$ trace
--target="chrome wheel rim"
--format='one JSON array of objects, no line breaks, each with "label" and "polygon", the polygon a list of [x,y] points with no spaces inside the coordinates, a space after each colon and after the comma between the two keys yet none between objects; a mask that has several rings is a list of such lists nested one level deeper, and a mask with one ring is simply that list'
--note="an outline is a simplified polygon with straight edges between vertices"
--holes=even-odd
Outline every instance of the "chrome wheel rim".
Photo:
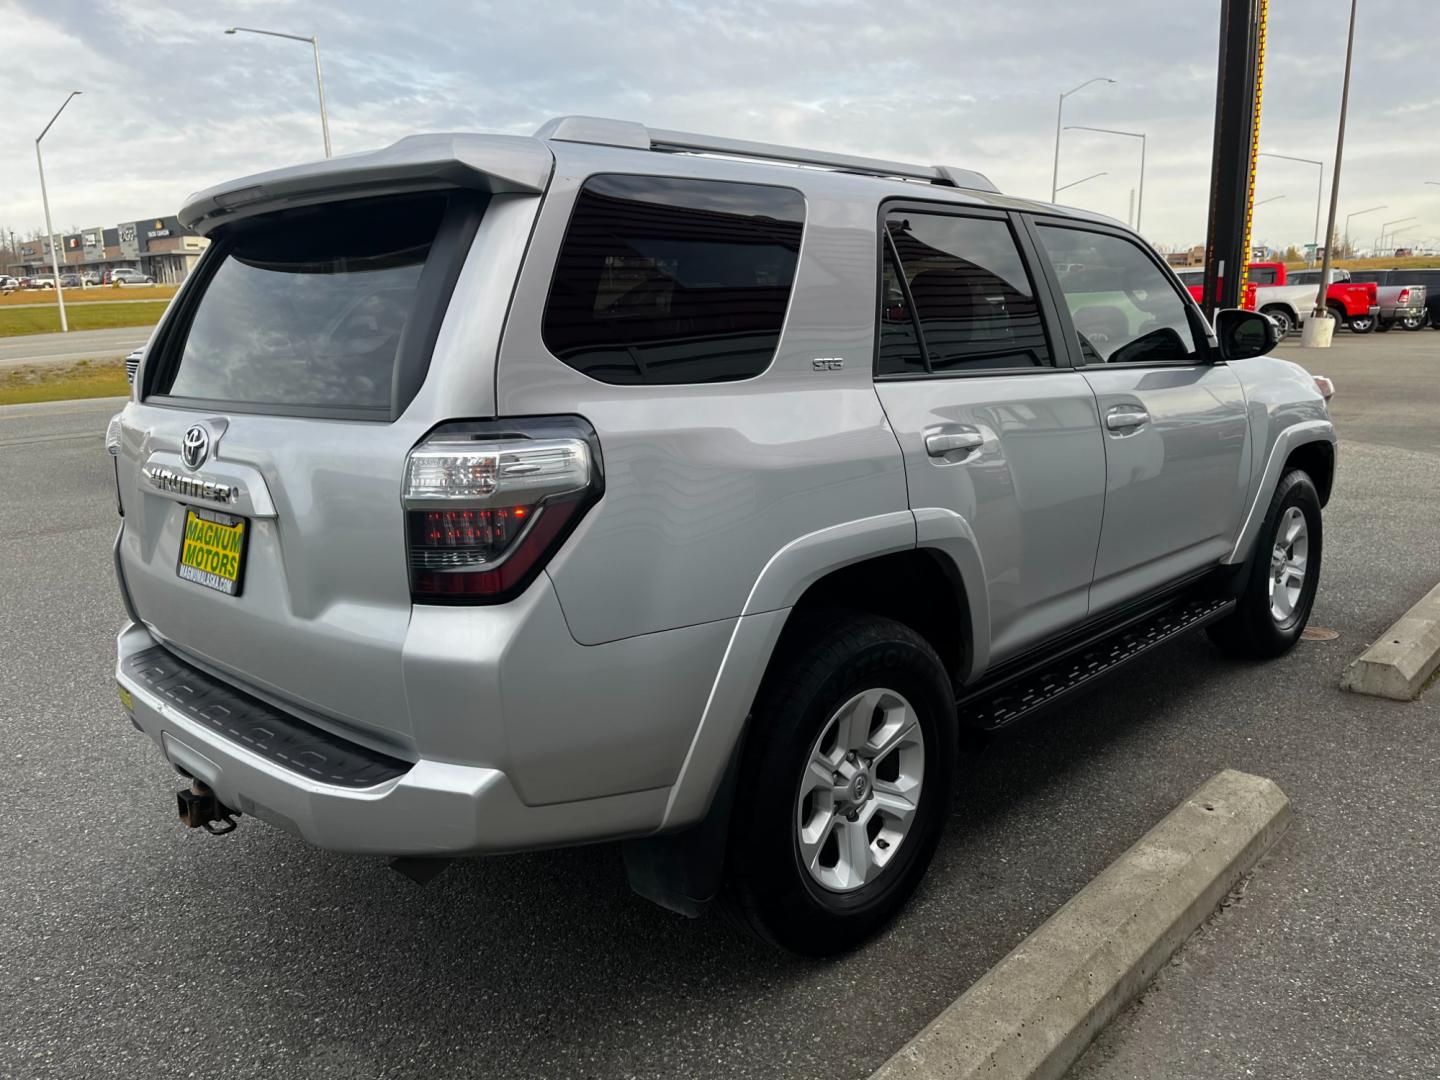
[{"label": "chrome wheel rim", "polygon": [[923,783],[925,746],[923,732],[913,707],[899,692],[876,687],[862,692],[842,704],[825,723],[805,762],[793,815],[798,857],[813,881],[831,892],[851,892],[878,878],[895,858],[915,820]]},{"label": "chrome wheel rim", "polygon": [[1299,507],[1293,506],[1286,510],[1279,523],[1271,556],[1269,587],[1271,617],[1280,625],[1293,620],[1305,585],[1308,563],[1308,526],[1303,512]]}]

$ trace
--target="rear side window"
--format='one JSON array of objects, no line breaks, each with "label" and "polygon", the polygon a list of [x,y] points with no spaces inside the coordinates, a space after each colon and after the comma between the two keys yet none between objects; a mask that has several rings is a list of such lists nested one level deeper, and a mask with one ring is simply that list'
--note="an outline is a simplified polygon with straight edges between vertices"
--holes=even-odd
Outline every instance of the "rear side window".
[{"label": "rear side window", "polygon": [[543,318],[543,339],[549,351],[569,366],[599,381],[616,384],[684,384],[744,379],[763,373],[775,355],[793,284],[803,230],[805,199],[793,189],[714,181],[602,174],[588,179],[580,193],[561,248]]},{"label": "rear side window", "polygon": [[878,375],[959,373],[968,371],[1048,366],[1052,360],[1034,290],[1009,225],[1004,219],[956,216],[907,211],[888,214],[883,249]]},{"label": "rear side window", "polygon": [[426,279],[427,265],[447,211],[447,196],[429,196],[340,204],[263,219],[222,242],[219,261],[204,282],[198,303],[190,309],[184,338],[156,393],[267,411],[388,417],[401,351],[428,348],[432,328],[417,325],[435,314],[434,272]]}]

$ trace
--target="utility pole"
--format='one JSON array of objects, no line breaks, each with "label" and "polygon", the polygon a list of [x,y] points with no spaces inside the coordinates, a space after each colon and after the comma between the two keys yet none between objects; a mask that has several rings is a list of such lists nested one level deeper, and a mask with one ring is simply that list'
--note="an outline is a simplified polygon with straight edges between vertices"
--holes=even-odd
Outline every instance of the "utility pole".
[{"label": "utility pole", "polygon": [[[1306,329],[1313,321],[1317,326],[1315,333],[1302,332],[1302,344],[1313,347],[1329,347],[1335,326],[1327,316],[1326,300],[1332,272],[1333,238],[1336,222],[1341,171],[1353,58],[1353,50],[1358,0],[1352,0],[1350,14],[1335,158],[1332,173],[1332,191],[1326,232],[1321,275],[1311,319],[1306,321]],[[1318,329],[1321,317],[1325,319],[1323,331]]]}]

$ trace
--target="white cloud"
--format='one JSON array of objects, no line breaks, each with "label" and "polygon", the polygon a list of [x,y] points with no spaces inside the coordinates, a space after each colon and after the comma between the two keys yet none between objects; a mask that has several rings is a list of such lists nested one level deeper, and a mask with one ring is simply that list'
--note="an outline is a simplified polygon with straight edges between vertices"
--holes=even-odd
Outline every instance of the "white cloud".
[{"label": "white cloud", "polygon": [[[1149,133],[1144,230],[1154,241],[1185,246],[1203,239],[1209,171],[1217,26],[1214,5],[1172,0],[1120,0],[1100,6],[1023,0],[759,3],[748,0],[505,3],[258,0],[198,6],[179,2],[71,4],[42,0],[0,0],[0,20],[11,68],[0,125],[0,223],[25,232],[42,224],[32,139],[71,88],[84,89],[44,143],[56,227],[89,226],[173,211],[186,194],[219,180],[318,156],[320,143],[310,55],[303,44],[220,32],[233,23],[321,36],[335,151],[365,150],[418,130],[530,131],[549,115],[570,112],[623,116],[662,126],[976,168],[1016,195],[1048,196],[1056,93],[1096,74],[1116,78],[1068,99],[1066,121]],[[1341,213],[1383,202],[1440,234],[1440,188],[1422,186],[1440,173],[1426,125],[1435,97],[1424,37],[1407,41],[1390,32],[1415,12],[1398,0],[1367,0],[1359,39]],[[1274,0],[1261,142],[1284,153],[1329,160],[1333,153],[1346,5]],[[1069,192],[1078,203],[1123,219],[1139,156],[1128,141],[1066,133],[1061,183],[1104,170],[1108,175]],[[1258,211],[1257,238],[1282,243],[1306,241],[1314,224],[1314,170],[1266,160],[1258,178],[1260,196],[1285,195]]]}]

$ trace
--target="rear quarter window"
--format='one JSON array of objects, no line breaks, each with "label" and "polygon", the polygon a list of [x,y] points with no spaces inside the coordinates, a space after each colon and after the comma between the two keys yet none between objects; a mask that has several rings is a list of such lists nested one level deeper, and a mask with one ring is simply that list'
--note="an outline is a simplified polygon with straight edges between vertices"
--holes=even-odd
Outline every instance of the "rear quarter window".
[{"label": "rear quarter window", "polygon": [[805,199],[793,189],[727,182],[641,176],[599,175],[587,180],[578,197],[557,262],[541,325],[545,346],[562,362],[594,379],[611,384],[678,384],[729,381],[757,376],[769,366],[775,354],[791,294],[803,230]]}]

